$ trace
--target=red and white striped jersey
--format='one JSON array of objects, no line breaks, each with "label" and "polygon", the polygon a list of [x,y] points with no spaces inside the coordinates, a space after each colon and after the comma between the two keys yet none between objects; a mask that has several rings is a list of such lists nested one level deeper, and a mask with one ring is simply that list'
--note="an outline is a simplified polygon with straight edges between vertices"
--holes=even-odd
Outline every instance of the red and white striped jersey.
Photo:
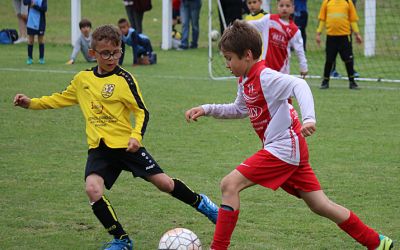
[{"label": "red and white striped jersey", "polygon": [[270,68],[286,74],[290,74],[290,64],[291,48],[293,48],[298,58],[301,72],[307,72],[308,70],[307,62],[303,46],[303,40],[300,31],[291,18],[288,23],[280,18],[278,14],[269,14],[258,20],[254,20],[248,21],[261,33],[264,49],[261,58],[265,60],[266,66]]},{"label": "red and white striped jersey", "polygon": [[227,104],[210,104],[202,105],[206,115],[221,119],[249,117],[253,127],[263,144],[263,148],[267,150],[276,157],[290,164],[297,165],[304,161],[308,161],[308,151],[306,142],[301,133],[301,124],[296,111],[291,104],[286,101],[293,95],[298,101],[301,111],[303,123],[316,121],[315,116],[313,97],[310,89],[305,80],[275,71],[266,67],[263,61],[258,61],[250,70],[247,76],[239,79],[237,95],[236,99],[233,103]]}]

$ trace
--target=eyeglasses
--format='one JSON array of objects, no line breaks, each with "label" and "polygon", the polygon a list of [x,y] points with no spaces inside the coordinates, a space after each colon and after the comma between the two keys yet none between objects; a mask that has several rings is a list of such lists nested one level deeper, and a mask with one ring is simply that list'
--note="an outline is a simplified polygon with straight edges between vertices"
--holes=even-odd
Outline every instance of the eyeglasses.
[{"label": "eyeglasses", "polygon": [[101,51],[93,50],[98,53],[99,53],[102,59],[107,60],[111,58],[112,57],[114,59],[119,59],[122,55],[122,50],[118,50],[118,51],[111,52],[107,50],[103,51],[99,52]]}]

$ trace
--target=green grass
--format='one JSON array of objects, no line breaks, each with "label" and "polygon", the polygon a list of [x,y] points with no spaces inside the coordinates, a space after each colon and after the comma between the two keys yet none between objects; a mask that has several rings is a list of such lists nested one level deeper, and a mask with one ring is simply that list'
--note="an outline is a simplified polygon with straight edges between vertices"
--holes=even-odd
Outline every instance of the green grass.
[{"label": "green grass", "polygon": [[[12,98],[17,93],[24,93],[30,96],[46,95],[66,88],[75,72],[93,66],[80,59],[76,65],[68,66],[63,65],[71,51],[70,46],[60,44],[55,36],[53,42],[46,45],[46,65],[25,66],[26,49],[24,45],[0,47],[0,74],[1,78],[0,107],[1,118],[0,123],[0,249],[96,249],[110,238],[92,213],[85,194],[83,178],[87,152],[84,123],[78,107],[44,111],[30,111],[13,107]],[[348,91],[346,81],[333,81],[331,90],[325,91],[316,89],[320,81],[309,80],[315,99],[318,132],[308,140],[312,165],[326,193],[331,199],[352,209],[369,225],[396,240],[400,239],[399,198],[400,161],[399,106],[400,86],[392,83],[362,83],[362,91]],[[144,142],[147,148],[167,173],[183,180],[194,190],[208,194],[215,202],[220,202],[219,180],[237,165],[261,147],[260,143],[247,120],[227,120],[201,119],[198,123],[186,124],[183,115],[185,110],[197,104],[230,102],[236,97],[235,81],[212,81],[207,78],[207,50],[202,48],[183,52],[157,50],[159,64],[146,67],[126,67],[138,80],[151,116]],[[293,249],[363,249],[330,221],[312,214],[303,202],[280,190],[276,192],[260,187],[255,187],[242,192],[240,219],[234,233],[231,250]],[[212,238],[214,227],[206,218],[187,206],[158,191],[148,183],[140,179],[133,179],[129,173],[123,173],[111,192],[107,194],[125,228],[135,240],[136,250],[155,250],[162,233],[173,227],[187,227],[198,235],[207,249]],[[68,29],[68,23],[63,21],[62,10],[56,6],[51,17],[61,30]],[[93,18],[102,14],[100,6],[91,6]],[[11,23],[13,17],[0,14],[0,23]],[[122,5],[108,10],[112,13],[123,13]],[[104,21],[118,19],[109,15],[104,15]],[[87,2],[83,10],[90,10]],[[100,1],[107,6],[108,1]]]}]

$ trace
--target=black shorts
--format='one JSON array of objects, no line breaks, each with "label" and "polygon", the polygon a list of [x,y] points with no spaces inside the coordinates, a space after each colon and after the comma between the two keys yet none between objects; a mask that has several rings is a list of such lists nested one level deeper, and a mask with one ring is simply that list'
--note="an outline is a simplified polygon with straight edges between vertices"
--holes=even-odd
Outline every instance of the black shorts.
[{"label": "black shorts", "polygon": [[329,36],[328,34],[326,41],[326,60],[329,62],[334,62],[338,52],[340,55],[341,59],[345,62],[347,62],[353,60],[353,56],[352,45],[351,35],[337,36]]},{"label": "black shorts", "polygon": [[37,30],[29,28],[27,28],[27,34],[30,35],[34,35],[43,36],[45,34],[45,30]]},{"label": "black shorts", "polygon": [[88,150],[88,157],[85,172],[85,181],[88,175],[95,173],[103,178],[107,189],[111,189],[123,169],[132,173],[134,177],[140,177],[147,180],[147,176],[163,173],[163,171],[157,163],[144,147],[141,147],[138,151],[134,153],[126,151],[126,148],[110,148],[102,141],[99,146],[99,147]]}]

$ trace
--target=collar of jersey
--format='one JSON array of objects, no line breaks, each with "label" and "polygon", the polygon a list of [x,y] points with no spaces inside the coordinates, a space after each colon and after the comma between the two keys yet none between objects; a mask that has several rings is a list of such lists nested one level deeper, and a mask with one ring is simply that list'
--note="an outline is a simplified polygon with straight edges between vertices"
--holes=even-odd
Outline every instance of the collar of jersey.
[{"label": "collar of jersey", "polygon": [[99,74],[98,71],[98,66],[96,66],[92,68],[93,72],[96,77],[102,78],[110,76],[119,72],[120,71],[120,67],[118,66],[115,67],[114,70],[105,74]]}]

